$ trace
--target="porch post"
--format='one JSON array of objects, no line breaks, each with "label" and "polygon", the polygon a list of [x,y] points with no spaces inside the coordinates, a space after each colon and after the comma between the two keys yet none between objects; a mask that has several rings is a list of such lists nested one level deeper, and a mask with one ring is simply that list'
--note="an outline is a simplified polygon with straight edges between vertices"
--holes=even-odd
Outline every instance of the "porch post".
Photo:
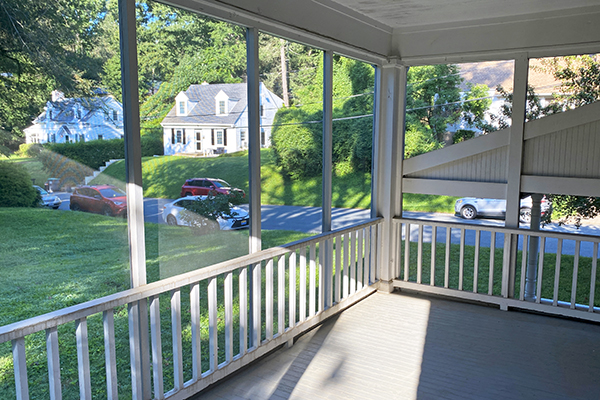
[{"label": "porch post", "polygon": [[[258,28],[248,28],[246,37],[247,55],[247,85],[248,107],[248,146],[249,168],[249,210],[250,220],[249,253],[261,252],[261,192],[260,169],[260,119],[259,112],[260,104],[259,87],[260,83],[259,72],[259,51]],[[261,264],[259,263],[251,266],[249,273],[249,285],[250,291],[249,295],[248,316],[249,348],[256,346],[260,343],[260,335],[256,329],[260,329],[260,308],[256,309],[261,303],[253,297],[260,296],[260,286]],[[254,281],[258,278],[258,282]]]},{"label": "porch post", "polygon": [[[330,232],[332,228],[332,121],[333,107],[332,103],[333,89],[333,52],[329,50],[323,52],[323,143],[322,150],[323,154],[322,177],[322,233]],[[332,301],[332,290],[333,262],[332,239],[325,241],[325,249],[319,249],[323,257],[322,262],[324,273],[324,309],[330,308]]]},{"label": "porch post", "polygon": [[380,216],[384,218],[379,246],[380,253],[379,262],[379,290],[385,292],[392,292],[397,262],[396,256],[396,247],[400,238],[397,238],[393,217],[402,215],[402,164],[404,149],[404,137],[407,73],[408,67],[399,64],[398,60],[393,59],[376,69],[375,90],[375,115],[374,122],[372,216]]},{"label": "porch post", "polygon": [[[122,72],[122,91],[125,149],[127,207],[131,286],[136,287],[147,284],[146,273],[143,190],[141,158],[141,144],[137,64],[136,23],[135,0],[119,0],[119,17],[120,53]],[[133,398],[151,398],[151,381],[149,365],[149,352],[146,346],[149,342],[148,335],[148,321],[147,300],[143,299],[129,305],[130,351]]]},{"label": "porch post", "polygon": [[[515,65],[513,90],[512,121],[509,139],[507,177],[506,209],[505,226],[511,228],[519,228],[519,217],[521,186],[522,163],[524,132],[527,98],[528,68],[528,55],[524,53],[515,57]],[[505,236],[502,281],[502,297],[514,297],[514,287],[516,268],[516,260],[518,239],[517,235]]]}]

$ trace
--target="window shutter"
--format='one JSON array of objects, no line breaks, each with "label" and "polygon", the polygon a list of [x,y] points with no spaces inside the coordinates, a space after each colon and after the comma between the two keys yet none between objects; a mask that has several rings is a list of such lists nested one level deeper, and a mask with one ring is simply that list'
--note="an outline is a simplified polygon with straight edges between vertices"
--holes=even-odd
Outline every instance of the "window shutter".
[{"label": "window shutter", "polygon": [[224,129],[224,133],[223,131],[224,137],[224,146],[227,146],[227,129]]},{"label": "window shutter", "polygon": [[175,130],[176,129],[172,128],[172,144],[175,144]]},{"label": "window shutter", "polygon": [[186,142],[186,134],[185,129],[182,130],[183,139],[183,143],[185,146]]},{"label": "window shutter", "polygon": [[215,134],[214,129],[211,129],[211,143],[214,147],[215,143]]}]

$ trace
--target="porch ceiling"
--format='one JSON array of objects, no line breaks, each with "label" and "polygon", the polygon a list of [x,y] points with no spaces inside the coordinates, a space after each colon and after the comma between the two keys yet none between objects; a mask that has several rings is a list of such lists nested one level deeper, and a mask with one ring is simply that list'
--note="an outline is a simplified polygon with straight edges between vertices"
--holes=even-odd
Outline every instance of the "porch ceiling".
[{"label": "porch ceiling", "polygon": [[[412,65],[441,62],[479,61],[511,58],[515,53],[526,52],[531,57],[600,52],[600,0],[508,0],[500,2],[493,0],[279,0],[275,2],[268,0],[191,0],[191,2],[208,6],[216,4],[234,11],[221,16],[234,20],[242,14],[261,19],[265,24],[261,29],[270,25],[276,29],[273,33],[302,41],[301,34],[297,37],[286,31],[286,27],[301,32],[334,41],[350,48],[362,50],[376,57],[397,57],[407,64]],[[174,3],[182,2],[190,4],[190,0],[170,0]]]}]

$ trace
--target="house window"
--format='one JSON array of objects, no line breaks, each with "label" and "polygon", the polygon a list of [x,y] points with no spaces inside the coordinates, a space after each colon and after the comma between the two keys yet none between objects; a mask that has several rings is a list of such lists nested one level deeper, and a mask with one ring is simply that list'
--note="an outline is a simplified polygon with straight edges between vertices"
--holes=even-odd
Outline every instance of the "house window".
[{"label": "house window", "polygon": [[185,102],[181,101],[180,103],[179,101],[179,114],[185,114]]},{"label": "house window", "polygon": [[56,134],[52,134],[51,137],[51,142],[54,143],[56,142]]},{"label": "house window", "polygon": [[69,143],[69,136],[67,135],[65,135],[65,143]]},{"label": "house window", "polygon": [[240,132],[240,141],[242,142],[246,140],[246,132],[247,131],[243,130],[241,131]]},{"label": "house window", "polygon": [[182,132],[181,130],[177,130],[176,133],[176,143],[182,143]]},{"label": "house window", "polygon": [[77,109],[76,114],[77,119],[81,119],[81,110],[79,109]]},{"label": "house window", "polygon": [[219,101],[219,114],[221,115],[226,113],[225,106],[225,101]]},{"label": "house window", "polygon": [[103,140],[103,135],[99,134],[98,136],[98,140]]},{"label": "house window", "polygon": [[118,112],[114,110],[113,111],[113,119],[114,121],[118,121]]},{"label": "house window", "polygon": [[261,146],[264,147],[265,145],[265,134],[264,130],[261,130]]},{"label": "house window", "polygon": [[264,108],[262,104],[260,106],[260,115],[261,117],[264,116]]},{"label": "house window", "polygon": [[223,143],[223,132],[222,130],[218,130],[217,133],[217,145],[222,145]]}]

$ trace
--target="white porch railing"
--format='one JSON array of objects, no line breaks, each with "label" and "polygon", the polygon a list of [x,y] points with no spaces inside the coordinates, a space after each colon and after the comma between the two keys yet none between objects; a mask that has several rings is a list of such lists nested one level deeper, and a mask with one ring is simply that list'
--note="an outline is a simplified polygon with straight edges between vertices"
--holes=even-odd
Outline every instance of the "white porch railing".
[{"label": "white porch railing", "polygon": [[[59,327],[75,322],[74,343],[67,343],[71,335],[60,338],[61,347],[76,346],[79,393],[80,399],[91,399],[92,392],[89,342],[103,340],[106,377],[106,398],[118,398],[118,365],[130,364],[132,391],[131,397],[135,399],[185,399],[316,325],[375,291],[370,285],[379,278],[376,271],[377,247],[381,219],[373,219],[361,224],[236,259],[9,325],[0,328],[0,344],[12,340],[12,348],[17,399],[29,399],[26,338],[38,332],[46,331],[46,342],[50,399],[61,399],[61,361],[59,352]],[[168,383],[164,370],[162,335],[171,335]],[[117,354],[115,344],[120,336],[128,336],[130,354]],[[170,310],[170,331],[161,329],[161,321],[169,320],[165,315],[161,318],[161,299],[164,309]],[[128,333],[125,329],[115,329],[117,319],[125,319],[123,306],[127,306]],[[101,312],[103,321],[88,332],[88,319]],[[186,357],[192,361],[184,363]]]},{"label": "white porch railing", "polygon": [[[532,310],[600,322],[600,294],[595,290],[600,284],[597,274],[599,237],[574,234],[543,232],[465,224],[437,222],[396,218],[394,222],[397,241],[397,258],[394,287],[496,304],[505,310],[509,307]],[[531,299],[526,302],[527,264],[534,265],[536,281],[530,279]],[[539,249],[538,256],[529,248],[533,238],[539,238]],[[535,255],[529,260],[531,250]]]}]

